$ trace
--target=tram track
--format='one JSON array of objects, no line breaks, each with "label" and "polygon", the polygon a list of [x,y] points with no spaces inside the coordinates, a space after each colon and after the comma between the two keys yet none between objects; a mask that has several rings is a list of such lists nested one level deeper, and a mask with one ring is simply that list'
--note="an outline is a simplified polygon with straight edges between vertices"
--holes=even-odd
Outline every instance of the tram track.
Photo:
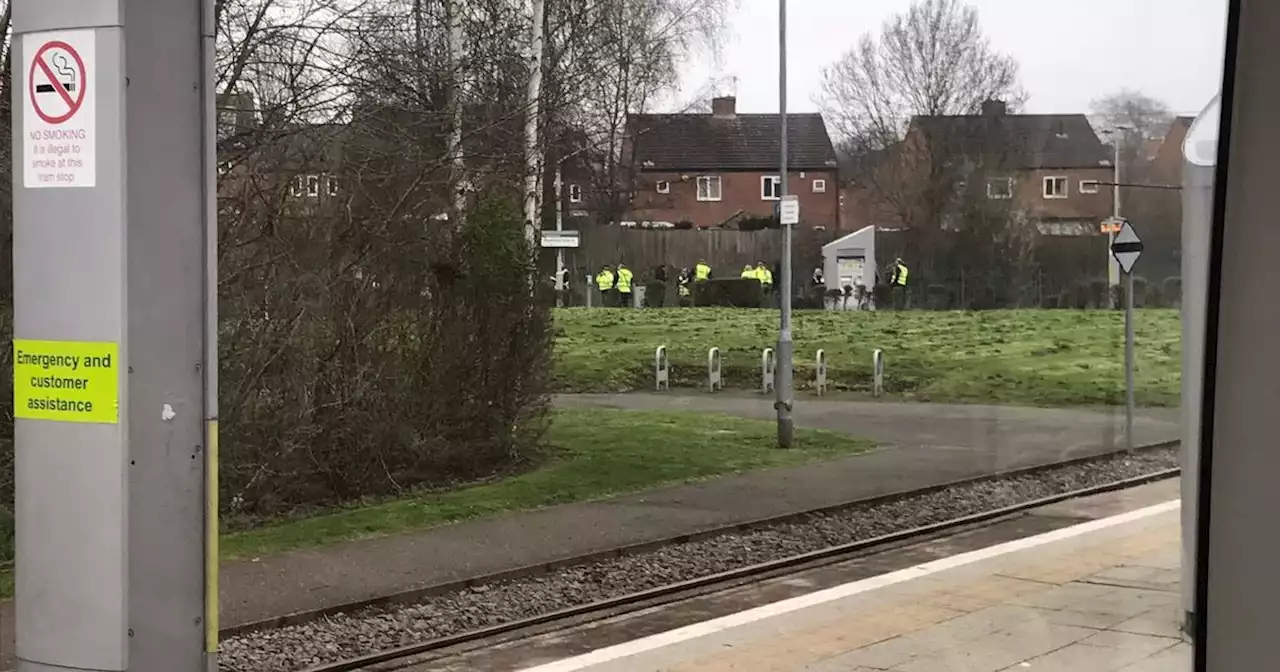
[{"label": "tram track", "polygon": [[[313,672],[340,672],[395,669],[398,661],[405,661],[439,652],[534,634],[537,630],[555,629],[637,610],[813,567],[914,543],[935,536],[1011,516],[1046,504],[1130,487],[1175,476],[1176,442],[1163,442],[1127,451],[1119,450],[941,484],[647,542],[349,604],[244,625],[224,633],[224,639],[245,639],[248,644],[232,657],[238,660],[253,650],[252,639],[272,630],[296,630],[303,641],[318,632],[324,642],[330,627],[339,629],[362,618],[399,620],[398,610],[411,611],[432,600],[447,601],[523,583],[551,584],[557,572],[591,573],[591,568],[619,562],[641,562],[653,555],[657,567],[665,560],[657,556],[687,547],[776,530],[802,526],[863,511],[909,507],[918,502],[932,519],[921,525],[901,525],[887,532],[728,568],[672,580],[602,598],[530,606],[535,613],[493,620],[489,615],[475,613],[469,624],[437,637],[428,631],[411,643],[398,646],[371,645],[354,655],[333,655],[331,650],[309,663],[285,668]],[[996,492],[1003,506],[973,507],[959,515],[939,516],[936,510],[954,498],[987,492]],[[1034,496],[1020,497],[1002,492],[1009,484],[1048,483],[1028,489]],[[242,667],[225,658],[223,669],[247,672],[263,668]],[[1117,469],[1115,465],[1146,460],[1143,464]],[[1093,468],[1123,477],[1095,476]]]}]

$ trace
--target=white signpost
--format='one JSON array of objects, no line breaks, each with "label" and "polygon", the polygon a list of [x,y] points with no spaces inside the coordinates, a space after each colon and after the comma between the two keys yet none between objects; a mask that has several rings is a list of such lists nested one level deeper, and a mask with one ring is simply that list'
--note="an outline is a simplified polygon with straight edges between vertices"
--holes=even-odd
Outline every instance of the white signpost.
[{"label": "white signpost", "polygon": [[1131,450],[1134,444],[1133,435],[1133,425],[1135,409],[1134,376],[1134,286],[1132,270],[1143,250],[1143,243],[1128,220],[1123,220],[1111,243],[1111,253],[1125,276],[1125,365],[1126,387],[1126,447]]},{"label": "white signpost", "polygon": [[786,195],[781,198],[779,210],[780,224],[784,226],[797,225],[800,220],[800,203],[797,195]]},{"label": "white signpost", "polygon": [[26,67],[25,80],[22,84],[24,108],[22,138],[24,169],[24,187],[29,188],[55,188],[94,187],[96,182],[96,92],[93,88],[93,73],[95,54],[95,33],[91,30],[41,32],[22,41]]},{"label": "white signpost", "polygon": [[578,231],[567,231],[543,230],[541,233],[541,247],[546,248],[578,248],[580,245],[580,237]]}]

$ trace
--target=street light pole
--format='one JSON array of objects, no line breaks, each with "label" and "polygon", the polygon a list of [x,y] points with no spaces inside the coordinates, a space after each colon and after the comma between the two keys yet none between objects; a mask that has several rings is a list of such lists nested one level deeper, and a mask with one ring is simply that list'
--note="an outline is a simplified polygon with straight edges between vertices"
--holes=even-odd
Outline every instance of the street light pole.
[{"label": "street light pole", "polygon": [[[792,416],[793,396],[793,344],[791,328],[792,266],[792,230],[790,224],[782,224],[783,247],[780,272],[782,276],[778,284],[780,295],[780,328],[777,346],[777,365],[775,369],[775,381],[778,446],[785,449],[792,446],[794,431],[794,421]],[[779,0],[779,105],[781,121],[780,146],[780,200],[786,197],[788,179],[788,146],[786,39],[786,0]]]},{"label": "street light pole", "polygon": [[[1121,210],[1120,179],[1120,132],[1118,128],[1112,134],[1114,150],[1113,169],[1113,219],[1118,221]],[[1109,296],[1113,305],[1115,301],[1115,289],[1119,283],[1119,264],[1111,254],[1110,249],[1115,237],[1115,231],[1109,231],[1107,253],[1108,257],[1108,280]]]}]

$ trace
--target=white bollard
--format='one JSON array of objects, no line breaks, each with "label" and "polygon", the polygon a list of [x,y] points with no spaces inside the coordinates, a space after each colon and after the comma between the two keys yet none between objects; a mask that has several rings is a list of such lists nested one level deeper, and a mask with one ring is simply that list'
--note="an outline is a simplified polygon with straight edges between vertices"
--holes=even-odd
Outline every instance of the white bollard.
[{"label": "white bollard", "polygon": [[708,352],[708,377],[709,391],[713,392],[719,389],[723,389],[723,385],[721,371],[721,356],[718,347],[711,347]]},{"label": "white bollard", "polygon": [[881,397],[883,393],[884,358],[883,352],[880,348],[873,351],[873,396],[877,398]]},{"label": "white bollard", "polygon": [[815,391],[820,396],[825,393],[827,386],[827,362],[824,349],[818,349],[816,355],[815,378]]},{"label": "white bollard", "polygon": [[655,384],[656,390],[669,389],[670,381],[670,369],[666,346],[662,344],[656,348],[655,355]]},{"label": "white bollard", "polygon": [[765,348],[762,353],[761,358],[762,380],[761,390],[762,394],[767,394],[774,390],[774,381],[776,362],[776,358],[772,348]]},{"label": "white bollard", "polygon": [[593,297],[596,287],[594,279],[590,274],[585,276],[584,292],[585,302],[585,308],[593,308]]}]

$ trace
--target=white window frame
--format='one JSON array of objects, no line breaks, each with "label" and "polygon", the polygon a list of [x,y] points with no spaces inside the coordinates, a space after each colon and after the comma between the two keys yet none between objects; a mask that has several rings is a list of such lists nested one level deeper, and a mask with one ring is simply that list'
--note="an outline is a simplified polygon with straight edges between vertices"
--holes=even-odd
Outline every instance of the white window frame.
[{"label": "white window frame", "polygon": [[[773,201],[780,200],[781,196],[781,177],[778,175],[766,175],[761,177],[761,200],[768,201]],[[768,185],[774,185],[771,196],[769,192]]]},{"label": "white window frame", "polygon": [[1097,194],[1100,190],[1099,180],[1080,180],[1078,188],[1080,194]]},{"label": "white window frame", "polygon": [[[1069,187],[1070,181],[1067,176],[1044,176],[1042,180],[1042,194],[1043,198],[1051,200],[1065,199],[1069,197]],[[1055,189],[1051,190],[1051,185],[1055,185],[1061,182],[1062,188],[1060,191]]]},{"label": "white window frame", "polygon": [[[707,202],[717,202],[722,200],[722,181],[720,176],[712,175],[700,176],[697,179],[697,200]],[[714,185],[714,194],[711,186]]]},{"label": "white window frame", "polygon": [[306,175],[296,175],[291,181],[290,191],[292,196],[301,198],[305,196],[306,192]]},{"label": "white window frame", "polygon": [[812,182],[812,193],[826,193],[826,179],[814,179]]},{"label": "white window frame", "polygon": [[582,203],[582,193],[581,186],[575,183],[568,184],[568,201],[571,203]]},{"label": "white window frame", "polygon": [[666,180],[660,180],[656,182],[656,193],[661,194],[669,194],[671,185],[670,181]]},{"label": "white window frame", "polygon": [[337,196],[339,193],[339,182],[338,178],[331,175],[326,175],[326,191],[328,196]]},{"label": "white window frame", "polygon": [[320,192],[320,175],[316,174],[310,174],[305,176],[306,197],[318,197]]},{"label": "white window frame", "polygon": [[[998,178],[989,178],[986,182],[986,190],[987,198],[993,200],[1008,200],[1013,198],[1014,192],[1014,181],[1012,177],[1000,177]],[[1006,186],[1005,192],[1002,194],[993,189],[993,185],[1000,183],[1002,180]]]}]

